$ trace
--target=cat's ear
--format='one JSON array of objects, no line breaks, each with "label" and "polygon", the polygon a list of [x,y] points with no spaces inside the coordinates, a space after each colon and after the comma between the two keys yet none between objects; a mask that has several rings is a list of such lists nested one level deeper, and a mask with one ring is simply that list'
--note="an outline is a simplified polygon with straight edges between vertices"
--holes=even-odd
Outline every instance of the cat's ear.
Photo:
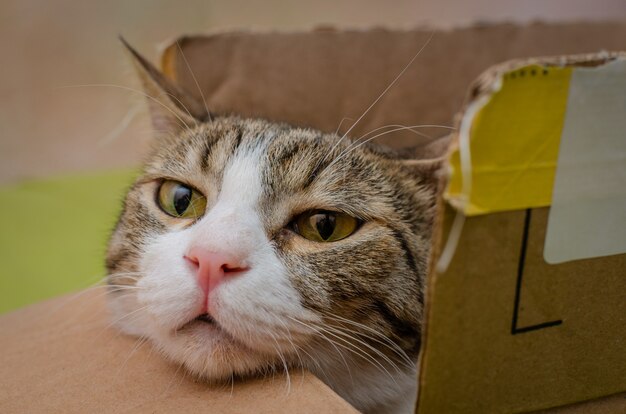
[{"label": "cat's ear", "polygon": [[120,37],[121,42],[131,54],[144,89],[148,102],[152,124],[157,136],[173,136],[200,123],[210,120],[210,115],[205,105],[173,82],[128,44],[124,38]]},{"label": "cat's ear", "polygon": [[447,157],[439,157],[441,158],[418,160],[405,160],[401,161],[404,167],[409,169],[419,182],[427,187],[432,189],[437,193],[445,183],[448,173],[448,161]]},{"label": "cat's ear", "polygon": [[453,135],[448,135],[436,139],[424,145],[409,149],[408,158],[401,161],[404,167],[408,168],[416,177],[421,183],[432,189],[437,193],[441,190],[446,181],[449,171],[448,164],[449,154],[448,154]]},{"label": "cat's ear", "polygon": [[406,159],[400,161],[404,167],[408,169],[423,184],[432,189],[439,191],[445,182],[449,173],[448,161],[450,148],[453,138],[452,134],[443,136],[421,145],[406,149],[405,154]]}]

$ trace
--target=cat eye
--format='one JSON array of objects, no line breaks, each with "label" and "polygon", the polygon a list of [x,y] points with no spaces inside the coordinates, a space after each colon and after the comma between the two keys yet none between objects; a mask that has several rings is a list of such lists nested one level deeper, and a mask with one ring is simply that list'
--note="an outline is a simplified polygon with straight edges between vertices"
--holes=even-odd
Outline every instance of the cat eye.
[{"label": "cat eye", "polygon": [[191,187],[177,181],[171,180],[166,180],[161,183],[158,192],[157,201],[162,210],[173,217],[189,219],[197,218],[203,215],[205,211],[207,202],[205,197],[199,192]]},{"label": "cat eye", "polygon": [[339,212],[319,210],[312,210],[304,213],[295,218],[293,225],[294,231],[306,239],[319,242],[334,242],[345,238],[352,234],[357,228],[359,224],[359,220],[347,214]]}]

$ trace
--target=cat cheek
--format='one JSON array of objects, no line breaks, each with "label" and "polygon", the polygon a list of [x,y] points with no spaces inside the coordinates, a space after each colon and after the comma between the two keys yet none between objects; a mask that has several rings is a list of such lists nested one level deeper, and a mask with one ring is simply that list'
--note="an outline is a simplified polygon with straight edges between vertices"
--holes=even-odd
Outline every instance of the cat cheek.
[{"label": "cat cheek", "polygon": [[268,244],[265,249],[261,247],[251,260],[254,264],[248,273],[221,286],[209,300],[209,310],[216,320],[236,338],[251,348],[270,353],[275,352],[275,346],[285,352],[293,351],[293,343],[282,340],[286,329],[291,333],[290,340],[299,343],[312,333],[306,329],[306,324],[298,321],[319,322],[318,318],[303,307],[301,297],[290,281],[287,270]]},{"label": "cat cheek", "polygon": [[139,304],[149,316],[155,329],[170,330],[176,329],[193,317],[202,305],[202,292],[198,289],[188,264],[183,258],[187,243],[185,232],[177,232],[158,237],[153,243],[146,248],[140,267],[144,277],[139,280],[137,297]]},{"label": "cat cheek", "polygon": [[108,299],[108,306],[113,322],[111,323],[125,333],[134,336],[148,336],[150,332],[147,328],[149,322],[145,312],[137,311],[142,307],[138,302],[136,292],[127,294],[115,295],[110,295]]}]

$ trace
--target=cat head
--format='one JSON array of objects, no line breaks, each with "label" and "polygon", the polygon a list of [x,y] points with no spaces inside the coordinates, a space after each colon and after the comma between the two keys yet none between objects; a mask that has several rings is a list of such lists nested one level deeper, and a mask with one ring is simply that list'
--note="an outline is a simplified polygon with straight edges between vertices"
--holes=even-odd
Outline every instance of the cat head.
[{"label": "cat head", "polygon": [[407,159],[387,149],[310,129],[262,120],[210,114],[204,105],[163,75],[132,49],[146,92],[155,133],[153,149],[138,179],[126,195],[123,210],[110,241],[107,257],[109,301],[117,325],[127,332],[149,338],[164,354],[198,376],[217,381],[239,376],[298,366],[340,377],[347,366],[401,367],[412,376],[420,341],[425,276],[428,270],[433,223],[440,182],[440,162]]}]

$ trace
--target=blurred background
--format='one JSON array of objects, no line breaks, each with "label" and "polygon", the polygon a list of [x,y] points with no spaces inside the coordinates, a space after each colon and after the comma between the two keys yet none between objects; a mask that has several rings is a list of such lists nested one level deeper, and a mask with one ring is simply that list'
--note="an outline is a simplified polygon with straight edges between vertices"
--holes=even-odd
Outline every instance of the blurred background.
[{"label": "blurred background", "polygon": [[1,0],[0,5],[0,48],[2,52],[0,86],[0,272],[0,312],[37,300],[95,283],[103,276],[102,259],[107,236],[113,224],[123,190],[140,161],[150,136],[148,122],[141,109],[142,97],[124,88],[137,86],[132,69],[117,37],[121,34],[150,59],[156,62],[160,44],[182,34],[241,29],[294,31],[319,27],[356,28],[384,27],[406,29],[420,27],[443,29],[498,22],[525,24],[533,22],[626,21],[626,0],[414,0],[376,1],[370,0],[266,1],[212,0],[124,0],[97,1],[89,0]]},{"label": "blurred background", "polygon": [[626,1],[620,0],[414,0],[376,1],[372,0],[266,1],[217,0],[116,0],[104,1],[82,0],[1,0],[0,5],[0,47],[3,52],[0,86],[0,184],[56,173],[136,165],[148,136],[146,125],[139,117],[117,136],[136,97],[130,92],[112,87],[64,87],[91,84],[135,85],[134,74],[116,36],[122,34],[149,58],[156,62],[159,44],[180,34],[235,29],[282,30],[307,30],[321,25],[354,28],[380,26],[392,28],[434,27],[449,28],[487,22],[577,21],[626,19]]}]

